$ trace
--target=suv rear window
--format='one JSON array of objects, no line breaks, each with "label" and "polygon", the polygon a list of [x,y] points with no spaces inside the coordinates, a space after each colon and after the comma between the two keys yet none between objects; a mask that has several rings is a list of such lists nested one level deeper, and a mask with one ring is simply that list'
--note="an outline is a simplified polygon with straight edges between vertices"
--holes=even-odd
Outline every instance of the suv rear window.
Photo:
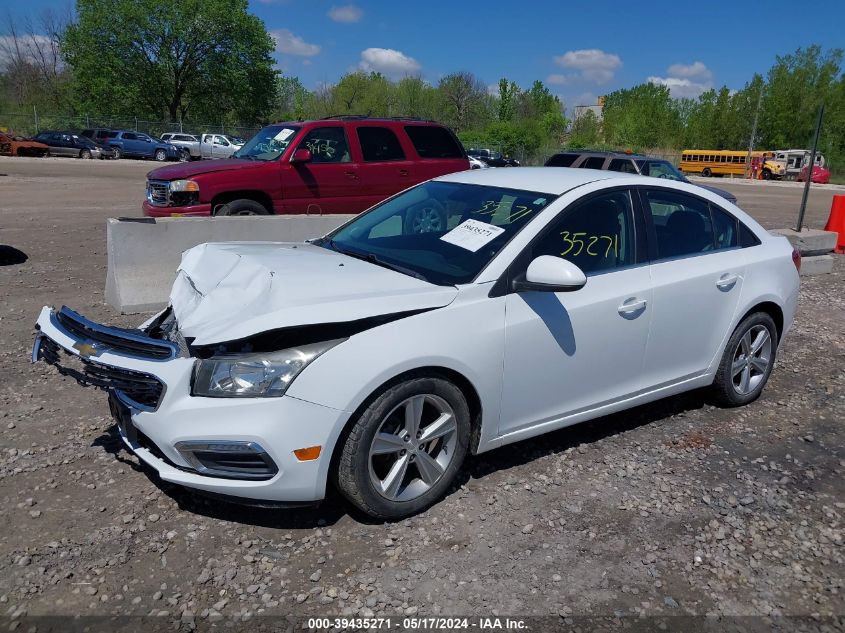
[{"label": "suv rear window", "polygon": [[421,159],[465,158],[464,150],[449,131],[441,127],[433,125],[415,125],[404,128]]},{"label": "suv rear window", "polygon": [[580,168],[592,169],[596,169],[601,170],[605,160],[605,157],[601,156],[594,156],[586,159],[580,166]]},{"label": "suv rear window", "polygon": [[545,165],[552,167],[567,167],[571,166],[574,161],[578,158],[578,154],[556,154],[547,161]]},{"label": "suv rear window", "polygon": [[384,127],[358,127],[357,132],[362,151],[363,157],[365,161],[384,161],[403,160],[405,156],[398,139],[393,131]]}]

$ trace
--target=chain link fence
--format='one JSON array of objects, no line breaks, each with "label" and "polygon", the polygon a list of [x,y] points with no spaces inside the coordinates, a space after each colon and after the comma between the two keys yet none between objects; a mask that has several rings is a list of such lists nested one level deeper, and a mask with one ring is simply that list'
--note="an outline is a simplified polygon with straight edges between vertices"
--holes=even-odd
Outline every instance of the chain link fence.
[{"label": "chain link fence", "polygon": [[159,137],[166,132],[182,132],[192,134],[214,133],[237,137],[248,140],[258,132],[261,127],[236,125],[221,122],[217,123],[152,121],[135,117],[119,117],[57,114],[43,113],[34,110],[30,113],[0,113],[0,130],[12,131],[24,135],[32,136],[44,130],[79,131],[92,128],[104,128],[142,132],[154,137]]}]

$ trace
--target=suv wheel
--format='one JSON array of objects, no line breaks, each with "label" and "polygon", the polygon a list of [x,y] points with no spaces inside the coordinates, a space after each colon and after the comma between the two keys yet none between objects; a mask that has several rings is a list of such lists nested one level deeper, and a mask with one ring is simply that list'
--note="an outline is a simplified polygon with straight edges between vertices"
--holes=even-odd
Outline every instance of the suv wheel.
[{"label": "suv wheel", "polygon": [[119,147],[113,147],[113,158],[116,159],[120,159],[121,157],[121,151]]},{"label": "suv wheel", "polygon": [[775,361],[778,339],[777,330],[771,317],[765,312],[757,312],[750,315],[739,324],[727,344],[713,384],[714,397],[724,406],[738,406],[750,403],[759,397],[771,373]]},{"label": "suv wheel", "polygon": [[254,200],[244,199],[238,199],[218,207],[214,213],[215,216],[239,216],[262,215],[269,215],[269,211],[262,205]]},{"label": "suv wheel", "polygon": [[179,151],[179,161],[182,162],[186,162],[190,160],[191,158],[188,150],[187,149],[183,149]]},{"label": "suv wheel", "polygon": [[336,474],[338,490],[354,505],[369,515],[381,519],[398,519],[421,511],[439,499],[451,485],[462,464],[468,449],[470,433],[470,416],[465,397],[454,384],[444,379],[432,376],[412,378],[382,391],[355,421],[341,451]]},{"label": "suv wheel", "polygon": [[155,151],[154,155],[154,159],[159,162],[162,162],[166,160],[167,156],[166,151],[162,149],[159,149]]}]

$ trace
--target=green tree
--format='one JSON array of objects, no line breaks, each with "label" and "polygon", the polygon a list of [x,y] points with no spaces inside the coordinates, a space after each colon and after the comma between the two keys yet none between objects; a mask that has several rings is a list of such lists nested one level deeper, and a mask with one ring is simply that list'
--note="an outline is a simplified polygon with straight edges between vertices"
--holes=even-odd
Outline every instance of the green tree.
[{"label": "green tree", "polygon": [[601,144],[601,126],[599,121],[595,114],[592,110],[586,110],[574,119],[570,130],[567,144],[571,147],[576,148],[595,148]]},{"label": "green tree", "polygon": [[629,89],[621,89],[607,95],[603,112],[603,126],[606,142],[617,146],[648,148],[674,146],[680,135],[680,117],[666,86],[644,83]]},{"label": "green tree", "polygon": [[505,78],[499,79],[498,90],[499,88],[498,98],[498,117],[499,121],[510,121],[514,118],[515,102],[518,97],[520,90],[516,83]]},{"label": "green tree", "polygon": [[276,120],[301,120],[306,118],[308,102],[310,94],[297,77],[279,76],[276,82],[276,96],[272,118]]},{"label": "green tree", "polygon": [[485,85],[470,72],[458,72],[443,77],[438,84],[438,90],[441,118],[457,132],[463,131],[472,127],[482,127],[489,119],[487,93]]},{"label": "green tree", "polygon": [[247,0],[76,0],[77,21],[65,30],[61,45],[66,61],[73,70],[79,99],[92,113],[105,108],[113,113],[176,118],[213,116],[219,121],[221,110],[244,122],[259,121],[271,111],[276,90],[272,53],[275,46],[262,21],[248,12]]}]

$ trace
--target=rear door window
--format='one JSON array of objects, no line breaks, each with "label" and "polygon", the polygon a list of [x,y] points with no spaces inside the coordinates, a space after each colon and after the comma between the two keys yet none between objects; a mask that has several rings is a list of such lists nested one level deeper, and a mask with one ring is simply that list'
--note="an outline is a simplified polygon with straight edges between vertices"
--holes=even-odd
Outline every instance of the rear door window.
[{"label": "rear door window", "polygon": [[357,134],[360,143],[364,161],[373,162],[385,161],[404,160],[405,156],[396,134],[387,127],[357,127]]},{"label": "rear door window", "polygon": [[645,191],[645,197],[652,219],[656,240],[656,258],[661,259],[697,255],[715,250],[715,237],[709,204],[704,200],[678,192],[654,189]]},{"label": "rear door window", "polygon": [[612,171],[635,174],[638,173],[635,165],[631,159],[613,159],[609,165],[608,170]]},{"label": "rear door window", "polygon": [[130,132],[127,132],[123,133],[122,138],[125,140],[137,140],[138,138],[139,137],[135,134]]},{"label": "rear door window", "polygon": [[455,159],[464,158],[464,151],[452,134],[444,128],[434,125],[416,125],[412,126],[405,126],[405,130],[409,137],[419,157],[423,159]]},{"label": "rear door window", "polygon": [[578,158],[579,154],[556,154],[549,159],[546,163],[546,166],[555,167],[568,167],[572,165],[574,161]]},{"label": "rear door window", "polygon": [[589,169],[602,169],[605,160],[605,156],[591,156],[586,159],[579,167]]}]

